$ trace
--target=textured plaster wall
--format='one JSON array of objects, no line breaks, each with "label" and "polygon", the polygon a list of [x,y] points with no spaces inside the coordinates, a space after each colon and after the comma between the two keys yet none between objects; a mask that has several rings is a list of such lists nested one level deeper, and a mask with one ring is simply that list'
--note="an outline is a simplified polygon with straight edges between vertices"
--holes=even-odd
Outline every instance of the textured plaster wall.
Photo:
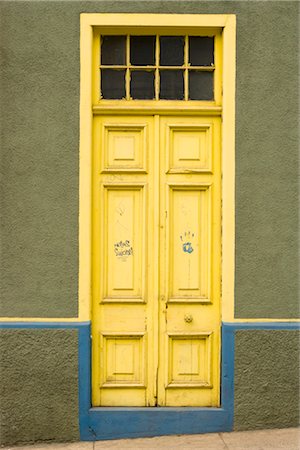
[{"label": "textured plaster wall", "polygon": [[1,169],[2,173],[2,194],[1,198],[3,247],[2,296],[0,315],[30,317],[70,317],[77,316],[78,234],[79,50],[79,12],[233,13],[237,14],[236,218],[236,317],[258,317],[275,318],[296,317],[298,313],[296,264],[298,255],[297,242],[297,181],[298,87],[297,2],[242,2],[157,1],[87,2],[73,1],[7,2],[0,3],[2,20],[1,27],[2,71],[1,80],[1,117],[3,125]]},{"label": "textured plaster wall", "polygon": [[298,2],[267,2],[261,3],[249,2],[249,8],[246,14],[238,17],[237,56],[236,133],[236,268],[235,311],[236,317],[260,318],[299,318],[298,287],[297,268],[299,251],[298,194],[299,190],[297,175],[298,168],[299,114],[299,47]]},{"label": "textured plaster wall", "polygon": [[66,441],[79,439],[78,422],[78,365],[77,330],[9,329],[1,329],[0,336],[0,444],[11,444],[35,441]]},{"label": "textured plaster wall", "polygon": [[67,18],[69,8],[57,8],[41,3],[1,2],[2,21],[1,28],[2,61],[1,94],[2,101],[1,112],[3,127],[1,168],[3,188],[1,197],[3,249],[2,298],[0,314],[4,316],[41,317],[68,317],[77,316],[77,279],[78,253],[77,238],[78,206],[78,140],[79,64],[78,21],[75,16],[70,27]]},{"label": "textured plaster wall", "polygon": [[299,331],[273,330],[248,330],[246,331],[237,331],[235,335],[235,351],[234,428],[238,430],[243,430],[259,428],[278,428],[299,426],[299,418]]}]

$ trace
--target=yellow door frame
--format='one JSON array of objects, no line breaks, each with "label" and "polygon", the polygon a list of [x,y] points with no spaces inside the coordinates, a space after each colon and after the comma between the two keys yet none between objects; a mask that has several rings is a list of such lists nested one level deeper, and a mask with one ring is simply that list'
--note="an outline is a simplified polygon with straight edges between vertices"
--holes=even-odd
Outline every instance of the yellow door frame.
[{"label": "yellow door frame", "polygon": [[[93,269],[92,256],[92,206],[93,200],[92,175],[93,115],[114,114],[175,114],[205,115],[210,116],[222,114],[223,127],[222,152],[226,157],[221,158],[223,162],[222,171],[222,197],[223,201],[222,220],[222,284],[223,288],[220,298],[223,317],[218,320],[228,320],[233,313],[234,257],[234,128],[235,24],[235,16],[215,16],[132,14],[125,15],[115,14],[82,14],[81,19],[81,70],[80,87],[81,91],[80,112],[80,203],[79,226],[79,314],[80,320],[91,320],[92,312],[92,273]],[[151,101],[136,102],[129,99],[117,101],[100,100],[97,94],[99,87],[99,43],[99,34],[135,34],[139,23],[138,33],[175,34],[217,35],[216,49],[218,49],[215,76],[215,101],[184,102],[178,101]],[[223,37],[220,41],[220,31]],[[220,52],[220,43],[223,47]]]},{"label": "yellow door frame", "polygon": [[[222,155],[227,156],[222,158],[222,255],[221,272],[222,280],[221,301],[222,321],[234,321],[234,287],[235,199],[235,83],[236,61],[236,15],[158,14],[94,14],[81,14],[80,43],[80,155],[79,159],[80,169],[79,202],[79,320],[85,321],[91,320],[92,298],[91,282],[92,276],[92,146],[93,92],[93,28],[98,27],[111,32],[118,32],[122,29],[129,33],[138,27],[147,31],[160,28],[164,29],[197,33],[199,29],[222,28],[223,61],[222,80],[223,91],[222,106]],[[216,105],[211,106],[202,101],[202,107],[198,105],[190,107],[191,112],[196,111],[210,114],[221,109]],[[171,108],[164,104],[160,107],[153,104],[147,108],[152,111],[167,112],[176,106],[173,102]],[[104,111],[114,110],[113,104],[105,107]],[[138,108],[132,107],[132,113],[138,112]]]}]

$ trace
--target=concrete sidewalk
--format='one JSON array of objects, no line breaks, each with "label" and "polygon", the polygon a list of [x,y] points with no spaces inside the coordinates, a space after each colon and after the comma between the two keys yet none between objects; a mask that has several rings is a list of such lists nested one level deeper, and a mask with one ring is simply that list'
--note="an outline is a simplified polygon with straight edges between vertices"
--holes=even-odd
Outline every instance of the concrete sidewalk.
[{"label": "concrete sidewalk", "polygon": [[5,447],[2,449],[29,450],[93,450],[110,449],[123,450],[132,449],[136,450],[145,449],[152,450],[166,449],[171,450],[175,449],[216,450],[277,450],[281,449],[292,450],[300,450],[300,428],[288,428],[286,429],[279,429],[222,433],[216,433],[197,435],[164,436],[160,437],[130,439],[112,440],[106,441],[51,444],[41,444],[13,447]]}]

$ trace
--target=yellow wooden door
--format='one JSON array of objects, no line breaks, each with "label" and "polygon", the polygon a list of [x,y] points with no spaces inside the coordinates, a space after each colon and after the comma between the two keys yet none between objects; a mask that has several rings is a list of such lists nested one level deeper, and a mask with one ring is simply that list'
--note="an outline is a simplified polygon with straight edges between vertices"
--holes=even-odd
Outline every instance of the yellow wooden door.
[{"label": "yellow wooden door", "polygon": [[154,256],[155,234],[153,212],[155,208],[153,175],[154,117],[99,116],[94,118],[93,189],[93,330],[92,338],[93,364],[93,389],[92,396],[94,405],[111,406],[123,405],[130,406],[155,405],[155,359],[153,337],[153,327],[155,323],[153,316],[154,299],[157,295],[154,284]]},{"label": "yellow wooden door", "polygon": [[93,374],[92,402],[94,406],[219,406],[220,312],[220,221],[221,217],[220,184],[220,117],[146,116],[107,115],[94,117],[93,154],[93,308],[92,332]]},{"label": "yellow wooden door", "polygon": [[219,406],[220,326],[220,243],[221,232],[220,228],[221,214],[220,189],[220,118],[204,117],[162,117],[160,121],[160,246],[160,322],[158,400],[159,405],[174,406]]}]

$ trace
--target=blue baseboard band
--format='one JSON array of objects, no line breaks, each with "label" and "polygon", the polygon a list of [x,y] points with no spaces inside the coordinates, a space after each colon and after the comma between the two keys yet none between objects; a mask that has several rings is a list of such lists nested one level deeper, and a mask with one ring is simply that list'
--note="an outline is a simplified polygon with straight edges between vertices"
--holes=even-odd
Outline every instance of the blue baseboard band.
[{"label": "blue baseboard band", "polygon": [[90,328],[90,321],[82,322],[58,322],[60,321],[54,322],[21,322],[23,321],[15,322],[8,322],[2,321],[4,322],[0,322],[0,329],[44,329],[76,329],[81,330],[84,328]]},{"label": "blue baseboard band", "polygon": [[231,431],[233,427],[234,405],[234,350],[235,332],[239,330],[291,330],[300,329],[300,322],[259,322],[253,323],[235,322],[222,324],[221,385],[221,408],[198,408],[184,407],[180,408],[168,407],[111,407],[91,408],[91,355],[90,322],[57,322],[6,322],[0,323],[0,328],[44,328],[63,329],[72,328],[78,330],[79,392],[79,419],[81,440],[88,441],[123,438],[140,437],[179,434],[191,434],[212,432]]}]

